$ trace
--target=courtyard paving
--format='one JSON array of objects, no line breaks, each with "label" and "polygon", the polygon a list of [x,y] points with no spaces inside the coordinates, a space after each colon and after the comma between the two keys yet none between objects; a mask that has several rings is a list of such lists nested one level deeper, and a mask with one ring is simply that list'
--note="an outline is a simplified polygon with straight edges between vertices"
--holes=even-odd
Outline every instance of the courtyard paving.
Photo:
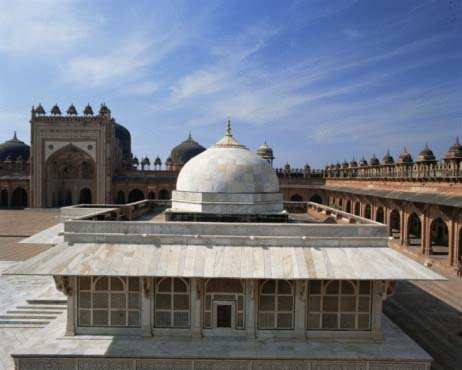
[{"label": "courtyard paving", "polygon": [[10,210],[0,209],[0,261],[19,261],[28,259],[46,250],[51,246],[40,244],[19,244],[20,241],[45,229],[59,223],[59,211],[55,210]]}]

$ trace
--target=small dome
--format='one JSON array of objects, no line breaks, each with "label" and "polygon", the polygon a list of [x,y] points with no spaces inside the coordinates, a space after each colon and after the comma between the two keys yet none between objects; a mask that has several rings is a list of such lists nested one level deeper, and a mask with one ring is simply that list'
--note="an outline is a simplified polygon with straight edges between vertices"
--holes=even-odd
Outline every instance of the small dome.
[{"label": "small dome", "polygon": [[78,114],[76,109],[74,105],[72,103],[67,110],[67,112],[66,113],[71,116],[74,116]]},{"label": "small dome", "polygon": [[284,166],[284,170],[289,171],[290,171],[291,167],[289,163],[287,161],[286,164]]},{"label": "small dome", "polygon": [[137,157],[135,156],[132,160],[132,164],[136,166],[140,165],[139,164],[139,161]]},{"label": "small dome", "polygon": [[42,115],[42,116],[46,114],[45,110],[44,109],[40,103],[39,104],[35,109],[35,113],[38,115]]},{"label": "small dome", "polygon": [[358,166],[358,164],[354,158],[353,158],[351,162],[350,160],[349,166],[350,168],[354,168]]},{"label": "small dome", "polygon": [[[168,157],[165,163],[167,166],[171,166],[173,162],[172,161],[171,157]],[[160,158],[159,159],[160,161]]]},{"label": "small dome", "polygon": [[178,166],[182,166],[186,164],[189,160],[193,158],[199,154],[205,151],[204,147],[192,139],[191,133],[185,141],[184,141],[178,145],[173,148],[170,156],[174,165]]},{"label": "small dome", "polygon": [[51,110],[51,114],[55,116],[60,115],[61,115],[61,113],[60,109],[56,103]]},{"label": "small dome", "polygon": [[435,157],[433,152],[429,147],[427,142],[425,146],[423,149],[420,153],[416,161],[417,162],[434,162],[436,161],[436,157]]},{"label": "small dome", "polygon": [[142,161],[142,165],[147,166],[151,165],[150,164],[150,161],[148,157],[146,157],[148,156],[144,157]]},{"label": "small dome", "polygon": [[159,156],[157,156],[154,161],[154,165],[159,166],[163,165],[162,164],[162,162]]},{"label": "small dome", "polygon": [[131,155],[131,135],[128,129],[121,125],[122,124],[115,123],[115,137],[118,139],[124,156],[128,156]]},{"label": "small dome", "polygon": [[375,154],[375,152],[368,163],[372,166],[376,166],[380,165],[380,163],[378,159]]},{"label": "small dome", "polygon": [[387,150],[387,151],[384,157],[383,156],[382,164],[386,165],[395,164],[394,159],[391,155],[389,150]]},{"label": "small dome", "polygon": [[459,137],[457,137],[456,140],[456,142],[450,147],[445,159],[449,160],[452,159],[462,159],[462,146],[459,141]]},{"label": "small dome", "polygon": [[413,159],[410,153],[408,153],[406,148],[405,147],[403,151],[400,155],[398,161],[399,164],[409,164],[413,163]]},{"label": "small dome", "polygon": [[12,139],[4,142],[3,144],[0,144],[0,161],[8,160],[13,161],[18,160],[19,157],[26,161],[29,159],[30,153],[30,147],[23,142],[17,139],[16,133],[15,131]]},{"label": "small dome", "polygon": [[343,169],[344,168],[345,169],[349,167],[347,166],[349,166],[347,161],[345,160],[344,160],[341,165]]},{"label": "small dome", "polygon": [[256,152],[260,157],[267,159],[274,159],[273,152],[272,148],[266,143],[266,141],[259,147],[258,148]]},{"label": "small dome", "polygon": [[340,169],[341,167],[340,163],[337,161],[335,165],[335,169]]},{"label": "small dome", "polygon": [[227,131],[225,136],[213,146],[193,158],[184,165],[178,176],[176,189],[172,194],[172,208],[182,210],[210,213],[226,214],[249,213],[254,214],[282,211],[282,195],[279,191],[279,181],[274,170],[268,162],[250,151],[244,146],[238,143],[231,134],[230,122],[228,121]]},{"label": "small dome", "polygon": [[310,167],[308,163],[305,163],[304,168],[304,170],[310,170]]},{"label": "small dome", "polygon": [[368,164],[367,160],[366,160],[363,156],[359,162],[359,166],[362,167],[367,166]]},{"label": "small dome", "polygon": [[90,104],[87,104],[87,105],[84,110],[83,112],[85,116],[92,116],[94,114],[93,111],[92,106],[91,108]]},{"label": "small dome", "polygon": [[100,108],[99,113],[101,116],[108,115],[111,113],[110,109],[107,107],[105,103],[102,103]]}]

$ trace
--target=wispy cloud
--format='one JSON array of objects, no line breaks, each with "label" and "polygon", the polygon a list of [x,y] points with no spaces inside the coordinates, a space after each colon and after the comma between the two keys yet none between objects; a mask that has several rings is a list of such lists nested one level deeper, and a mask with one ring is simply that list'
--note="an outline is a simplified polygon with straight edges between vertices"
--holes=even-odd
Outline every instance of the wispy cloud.
[{"label": "wispy cloud", "polygon": [[98,86],[110,83],[118,82],[120,78],[133,78],[139,76],[140,70],[151,62],[151,57],[147,54],[150,46],[149,39],[138,37],[123,42],[123,44],[118,46],[116,50],[111,50],[109,53],[96,56],[81,56],[73,58],[61,67],[62,80],[89,86]]},{"label": "wispy cloud", "polygon": [[18,0],[12,1],[0,0],[0,52],[15,54],[41,54],[60,53],[73,47],[76,43],[89,35],[94,25],[103,22],[103,18],[94,16],[90,19],[79,11],[78,3],[74,1],[48,0],[38,1]]},{"label": "wispy cloud", "polygon": [[159,86],[157,83],[149,81],[143,81],[135,83],[134,83],[122,86],[119,91],[119,95],[127,95],[140,96],[149,95],[159,90]]},{"label": "wispy cloud", "polygon": [[350,27],[349,27],[342,29],[342,33],[346,36],[351,39],[356,39],[361,37],[362,35],[358,30]]}]

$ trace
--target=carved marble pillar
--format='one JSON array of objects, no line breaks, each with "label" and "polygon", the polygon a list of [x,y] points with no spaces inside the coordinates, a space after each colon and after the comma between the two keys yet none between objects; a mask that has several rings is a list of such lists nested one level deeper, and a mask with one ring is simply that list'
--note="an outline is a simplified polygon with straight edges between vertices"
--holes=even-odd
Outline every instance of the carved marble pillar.
[{"label": "carved marble pillar", "polygon": [[455,233],[455,224],[453,219],[451,218],[447,224],[448,228],[448,262],[450,265],[454,265],[457,263],[455,257],[457,253],[456,254]]},{"label": "carved marble pillar", "polygon": [[382,327],[383,301],[387,298],[386,285],[386,281],[372,281],[372,290],[371,303],[372,307],[371,326],[371,330],[374,337],[378,338],[382,338]]},{"label": "carved marble pillar", "polygon": [[193,278],[191,280],[191,332],[193,337],[201,337],[202,333],[201,329],[202,327],[201,322],[203,302],[202,303],[203,291],[203,279]]},{"label": "carved marble pillar", "polygon": [[141,324],[143,336],[152,336],[152,328],[153,326],[151,322],[152,313],[153,307],[151,307],[151,302],[153,302],[153,278],[144,277],[146,278],[140,278],[142,286],[141,303]]},{"label": "carved marble pillar", "polygon": [[431,225],[432,219],[427,215],[429,214],[425,214],[424,219],[423,225],[424,230],[423,234],[424,238],[422,241],[423,255],[428,255],[432,254],[431,239]]},{"label": "carved marble pillar", "polygon": [[408,246],[410,245],[409,238],[409,217],[408,212],[404,209],[403,208],[402,215],[402,243],[400,243],[404,246]]},{"label": "carved marble pillar", "polygon": [[246,305],[245,309],[246,315],[245,314],[246,320],[245,324],[248,338],[256,338],[257,318],[257,314],[256,309],[257,311],[258,289],[258,280],[247,280],[245,286],[245,299]]},{"label": "carved marble pillar", "polygon": [[306,339],[306,327],[305,322],[306,314],[307,286],[307,281],[301,280],[297,280],[295,283],[295,311],[294,324],[295,334],[298,339]]},{"label": "carved marble pillar", "polygon": [[404,244],[405,240],[405,212],[403,208],[399,213],[400,217],[400,244],[402,245],[406,245]]},{"label": "carved marble pillar", "polygon": [[384,222],[387,226],[388,234],[388,236],[392,236],[392,232],[391,219],[391,209],[387,207],[384,207]]}]

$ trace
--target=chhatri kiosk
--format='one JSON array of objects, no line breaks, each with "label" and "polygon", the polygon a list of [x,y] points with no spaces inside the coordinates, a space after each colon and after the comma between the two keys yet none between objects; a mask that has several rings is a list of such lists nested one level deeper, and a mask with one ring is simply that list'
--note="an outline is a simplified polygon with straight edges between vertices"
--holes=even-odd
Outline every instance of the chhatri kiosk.
[{"label": "chhatri kiosk", "polygon": [[[76,215],[64,222],[64,242],[10,270],[10,274],[51,275],[68,300],[67,322],[44,327],[41,339],[24,344],[23,349],[13,354],[16,368],[21,370],[42,369],[309,369],[398,369],[417,370],[430,368],[431,358],[382,314],[382,303],[398,280],[438,280],[440,276],[388,247],[387,229],[384,225],[313,203],[307,204],[311,213],[294,218],[284,210],[277,177],[270,165],[234,139],[229,122],[225,136],[214,145],[188,162],[180,172],[170,207],[162,212],[157,211],[158,203],[148,200],[125,206],[108,205],[98,208],[72,207]],[[129,220],[122,220],[123,206],[131,210]]]}]

